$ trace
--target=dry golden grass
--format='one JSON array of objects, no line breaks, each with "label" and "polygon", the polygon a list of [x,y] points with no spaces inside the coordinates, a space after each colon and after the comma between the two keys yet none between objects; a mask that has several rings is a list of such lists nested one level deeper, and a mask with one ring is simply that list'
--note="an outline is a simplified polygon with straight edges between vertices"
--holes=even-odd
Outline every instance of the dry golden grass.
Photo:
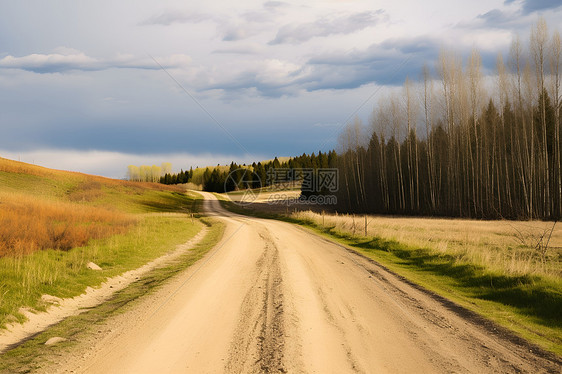
[{"label": "dry golden grass", "polygon": [[151,210],[174,204],[172,192],[179,194],[184,192],[180,187],[151,183],[132,182],[72,172],[51,169],[6,159],[0,157],[0,256],[20,256],[44,249],[55,249],[66,250],[87,244],[90,239],[101,238],[124,232],[136,220],[133,216],[124,212]]},{"label": "dry golden grass", "polygon": [[79,186],[68,193],[68,199],[72,201],[79,202],[91,202],[96,200],[103,196],[102,185],[100,182],[92,180],[93,181],[88,181],[81,184]]},{"label": "dry golden grass", "polygon": [[56,249],[65,250],[84,245],[91,239],[107,237],[115,234],[124,232],[130,224],[134,223],[132,216],[110,210],[71,203],[48,201],[23,194],[11,193],[0,193],[0,256],[20,256],[44,249]]},{"label": "dry golden grass", "polygon": [[[553,222],[532,221],[528,222],[502,221],[484,221],[456,219],[367,216],[367,235],[395,241],[414,247],[427,248],[439,253],[446,253],[454,256],[459,261],[476,264],[511,275],[535,274],[560,279],[562,275],[562,224],[558,223],[553,230],[548,247],[544,256],[535,248],[542,235],[549,232],[553,226]],[[292,213],[293,218],[310,220],[316,224],[334,228],[338,232],[364,236],[365,232],[365,216],[320,214],[309,211]],[[549,238],[545,236],[543,243]]]}]

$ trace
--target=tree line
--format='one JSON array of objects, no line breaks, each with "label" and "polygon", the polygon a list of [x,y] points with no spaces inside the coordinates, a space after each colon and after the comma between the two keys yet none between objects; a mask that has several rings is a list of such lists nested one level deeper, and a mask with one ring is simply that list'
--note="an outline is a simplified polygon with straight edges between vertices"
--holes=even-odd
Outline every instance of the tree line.
[{"label": "tree line", "polygon": [[160,177],[159,183],[170,185],[180,184],[184,184],[192,181],[194,172],[191,167],[189,171],[181,169],[179,173],[173,173],[169,172]]},{"label": "tree line", "polygon": [[202,183],[204,191],[217,192],[228,192],[241,189],[252,188],[267,187],[277,183],[285,183],[294,181],[298,176],[292,171],[306,169],[315,169],[333,167],[337,167],[337,155],[335,151],[325,152],[321,152],[309,154],[303,153],[301,156],[293,157],[285,161],[280,161],[276,156],[274,160],[263,162],[254,162],[251,166],[241,165],[232,162],[227,170],[222,170],[218,167],[211,170],[208,167],[203,174],[203,179]]},{"label": "tree line", "polygon": [[338,158],[341,188],[338,193],[338,209],[355,212],[437,215],[479,218],[559,219],[562,211],[561,134],[560,119],[562,102],[560,91],[561,39],[558,32],[549,33],[547,23],[541,18],[532,28],[528,42],[524,43],[517,37],[513,40],[508,58],[498,54],[495,75],[484,77],[480,53],[475,49],[465,61],[454,52],[442,51],[433,69],[426,65],[415,82],[407,78],[401,89],[380,100],[374,109],[367,129],[358,118],[346,127],[340,138],[342,149]]},{"label": "tree line", "polygon": [[171,173],[172,164],[167,162],[163,162],[160,166],[156,165],[141,165],[140,167],[135,165],[129,165],[128,167],[127,176],[128,180],[134,181],[147,182],[160,182],[163,175]]},{"label": "tree line", "polygon": [[[162,165],[161,167],[129,166],[129,179],[140,181],[157,181],[164,184],[183,184],[191,182],[202,186],[203,190],[211,192],[228,192],[241,189],[265,187],[269,186],[273,183],[290,182],[299,177],[292,171],[304,169],[337,168],[337,155],[335,151],[321,152],[309,154],[304,153],[300,156],[292,157],[281,162],[277,157],[271,161],[252,163],[252,165],[240,165],[234,162],[227,167],[218,165],[214,167],[206,167],[202,174],[198,174],[191,167],[189,171],[182,170],[178,173],[171,173],[171,164]],[[285,173],[278,173],[276,177],[272,177],[272,170]],[[283,181],[279,180],[279,175],[283,175]]]}]

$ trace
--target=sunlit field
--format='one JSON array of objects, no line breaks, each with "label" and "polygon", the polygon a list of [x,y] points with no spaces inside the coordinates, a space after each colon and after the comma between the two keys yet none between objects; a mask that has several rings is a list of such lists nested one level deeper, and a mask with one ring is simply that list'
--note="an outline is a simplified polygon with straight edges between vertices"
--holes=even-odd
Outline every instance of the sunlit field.
[{"label": "sunlit field", "polygon": [[[562,225],[551,222],[531,221],[527,222],[505,221],[487,221],[452,219],[422,218],[367,216],[367,236],[375,236],[389,240],[394,240],[412,247],[427,248],[438,253],[453,255],[458,261],[476,264],[510,275],[539,275],[559,279],[562,275]],[[293,218],[309,220],[318,225],[332,228],[336,231],[361,236],[365,236],[365,215],[339,215],[315,213],[310,211],[292,213]]]},{"label": "sunlit field", "polygon": [[74,247],[85,245],[90,239],[98,239],[119,233],[123,233],[135,220],[132,215],[106,209],[67,202],[61,202],[47,201],[27,195],[15,193],[0,193],[0,199],[2,203],[0,207],[0,256],[25,255],[38,250],[51,249],[68,250]]},{"label": "sunlit field", "polygon": [[[195,195],[189,195],[179,187],[152,183],[132,182],[117,180],[77,173],[53,170],[0,158],[0,308],[0,328],[11,322],[26,320],[19,308],[45,309],[40,297],[45,294],[61,297],[72,297],[80,294],[89,286],[96,286],[106,278],[140,266],[172,249],[195,235],[203,225],[199,220],[193,220],[190,215],[197,207]],[[99,272],[90,271],[86,266],[89,261],[99,265],[103,270]]]},{"label": "sunlit field", "polygon": [[37,250],[48,249],[68,250],[74,247],[85,245],[90,239],[98,239],[125,232],[136,220],[132,213],[140,213],[162,211],[187,211],[191,208],[184,198],[183,191],[179,187],[150,183],[142,183],[123,181],[77,173],[54,170],[0,158],[0,256],[29,254]]}]

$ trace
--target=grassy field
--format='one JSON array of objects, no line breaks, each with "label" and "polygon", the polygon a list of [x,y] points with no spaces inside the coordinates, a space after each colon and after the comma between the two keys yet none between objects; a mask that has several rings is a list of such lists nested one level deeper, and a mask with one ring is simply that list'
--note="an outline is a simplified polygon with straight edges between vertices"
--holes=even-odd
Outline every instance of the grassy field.
[{"label": "grassy field", "polygon": [[[363,216],[324,214],[306,211],[292,213],[291,217],[325,227],[340,235],[348,235],[365,236],[365,221],[367,225],[367,235],[404,244],[410,247],[426,248],[437,254],[446,254],[453,257],[456,262],[469,263],[484,267],[489,270],[515,276],[527,275],[532,276],[536,275],[554,280],[562,278],[562,224],[538,221],[525,222],[509,221],[480,221],[476,220],[404,217]],[[543,250],[536,245],[542,237],[544,243],[550,238],[547,248]],[[551,236],[549,231],[554,227]]]},{"label": "grassy field", "polygon": [[[135,306],[138,300],[154,291],[170,278],[193,264],[204,256],[221,239],[224,228],[222,223],[202,218],[201,222],[209,227],[209,231],[202,241],[175,261],[164,267],[154,269],[146,275],[126,288],[116,293],[110,300],[76,316],[71,316],[55,326],[41,333],[17,347],[3,354],[0,363],[0,374],[28,373],[41,369],[46,373],[55,370],[61,357],[70,353],[76,344],[88,337],[99,333],[99,329],[103,327],[104,321]],[[68,341],[52,346],[46,346],[44,342],[53,337],[65,337]]]},{"label": "grassy field", "polygon": [[[11,322],[25,320],[20,308],[43,310],[42,295],[47,294],[59,297],[72,297],[83,293],[87,287],[99,285],[107,278],[138,267],[174,248],[195,235],[203,226],[199,219],[191,218],[200,205],[200,196],[196,194],[191,195],[177,187],[148,183],[129,182],[76,173],[53,170],[0,158],[0,328]],[[91,261],[100,266],[102,271],[87,270],[86,264]]]},{"label": "grassy field", "polygon": [[[31,308],[35,310],[44,310],[45,306],[40,297],[45,294],[62,298],[80,295],[88,286],[94,287],[102,283],[105,279],[139,267],[153,259],[162,255],[194,236],[203,226],[197,219],[192,223],[185,215],[175,214],[153,215],[139,218],[139,223],[125,233],[111,236],[105,239],[92,240],[86,245],[74,248],[70,251],[50,250],[37,251],[29,255],[15,257],[11,256],[0,258],[0,272],[2,279],[0,286],[0,326],[4,326],[8,323],[17,321],[21,322],[25,319],[18,309],[22,307]],[[85,266],[90,260],[100,266],[103,271],[92,271]]]},{"label": "grassy field", "polygon": [[[551,235],[552,222],[516,222],[367,216],[367,233],[365,233],[365,216],[331,215],[306,211],[284,214],[268,212],[266,204],[257,204],[250,210],[227,201],[220,201],[227,208],[236,212],[266,218],[275,218],[302,225],[347,247],[377,261],[396,273],[481,315],[490,319],[543,348],[562,355],[562,256],[560,252],[562,241],[562,231],[560,226],[556,225]],[[546,232],[551,238],[546,252],[535,248],[535,244]]]}]

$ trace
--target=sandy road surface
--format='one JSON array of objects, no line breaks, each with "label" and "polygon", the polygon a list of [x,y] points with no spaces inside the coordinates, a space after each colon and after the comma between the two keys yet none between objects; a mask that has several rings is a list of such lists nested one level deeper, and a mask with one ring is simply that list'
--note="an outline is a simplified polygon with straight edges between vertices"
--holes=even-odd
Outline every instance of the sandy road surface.
[{"label": "sandy road surface", "polygon": [[197,264],[142,302],[140,306],[115,320],[74,357],[64,357],[56,368],[61,372],[122,373],[413,373],[559,372],[560,368],[554,363],[529,353],[528,349],[499,338],[450,311],[439,302],[372,263],[304,230],[286,223],[238,216],[222,209],[212,195],[205,194],[205,210],[226,222],[227,228],[222,242]]}]

